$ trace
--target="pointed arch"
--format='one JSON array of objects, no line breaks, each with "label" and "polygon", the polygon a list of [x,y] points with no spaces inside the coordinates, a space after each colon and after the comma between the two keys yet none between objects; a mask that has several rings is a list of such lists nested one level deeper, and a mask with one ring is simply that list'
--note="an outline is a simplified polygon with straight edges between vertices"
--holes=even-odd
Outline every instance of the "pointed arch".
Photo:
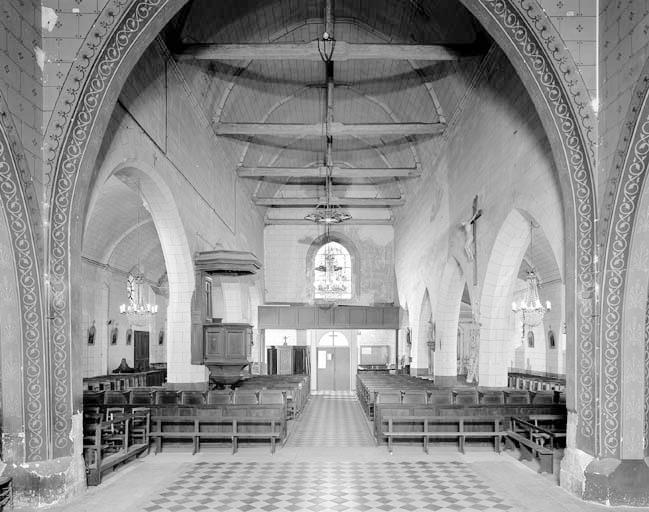
[{"label": "pointed arch", "polygon": [[[52,183],[48,262],[52,291],[49,307],[53,315],[51,341],[53,361],[64,361],[54,371],[54,387],[59,390],[54,399],[55,419],[55,456],[71,454],[71,444],[68,435],[71,426],[72,394],[69,362],[72,334],[71,300],[74,293],[70,277],[70,251],[78,246],[80,230],[75,220],[80,208],[74,194],[85,190],[98,149],[91,141],[101,140],[112,108],[127,76],[145,49],[161,29],[184,4],[184,0],[114,0],[106,5],[95,25],[81,47],[77,61],[65,81],[47,130],[49,175]],[[595,351],[592,300],[578,299],[577,293],[593,283],[594,219],[596,209],[593,184],[593,168],[589,122],[593,117],[573,60],[560,48],[560,40],[547,16],[536,3],[525,0],[460,0],[476,17],[507,54],[529,92],[542,120],[552,147],[566,201],[566,218],[572,219],[566,234],[567,245],[566,268],[567,296],[575,296],[568,318],[576,318],[570,327],[576,340],[574,357],[581,362],[579,368],[571,358],[572,369],[577,373],[575,394],[579,396],[579,412],[583,425],[580,443],[590,452],[594,442],[589,434],[594,431],[594,403],[592,395]],[[569,397],[569,406],[575,406],[574,397]]]},{"label": "pointed arch", "polygon": [[416,336],[416,343],[414,347],[414,352],[417,358],[413,360],[414,368],[420,370],[424,367],[423,363],[426,362],[426,368],[430,362],[428,359],[429,355],[427,342],[432,328],[431,324],[433,320],[432,307],[430,296],[428,288],[425,288],[419,311],[419,318]]},{"label": "pointed arch", "polygon": [[191,300],[195,285],[193,262],[189,244],[178,208],[171,188],[165,182],[162,176],[146,163],[139,160],[131,159],[123,162],[109,172],[107,177],[114,176],[125,181],[138,180],[142,195],[148,207],[159,238],[165,263],[169,290],[167,312],[167,347],[168,382],[187,382],[188,374],[196,374],[197,378],[205,377],[205,368],[198,366],[190,367],[185,361],[189,361],[190,346]]},{"label": "pointed arch", "polygon": [[518,210],[512,210],[499,229],[489,258],[482,288],[480,312],[481,325],[479,355],[479,383],[483,386],[507,386],[506,355],[506,344],[510,343],[511,300],[520,265],[530,241],[529,223]]},{"label": "pointed arch", "polygon": [[[15,427],[22,431],[24,427],[24,460],[13,460],[15,464],[44,460],[52,456],[49,449],[51,426],[48,409],[47,391],[49,387],[46,377],[48,361],[45,339],[45,331],[40,260],[41,249],[37,235],[42,228],[37,208],[34,204],[36,196],[32,182],[25,182],[25,170],[20,165],[26,161],[10,111],[0,90],[0,208],[3,218],[0,227],[8,239],[10,255],[6,255],[7,265],[12,267],[3,284],[15,290],[19,317],[16,336],[21,342],[14,352],[14,362],[23,369],[15,374],[14,379],[22,379],[22,383],[14,381],[6,382],[9,376],[1,375],[2,387],[8,386],[16,390],[23,389],[22,412],[11,411],[21,416]],[[7,342],[15,343],[15,338],[9,339],[5,336],[0,336],[3,350]],[[23,433],[10,430],[7,434],[16,434],[20,439]],[[11,360],[5,351],[2,359]]]},{"label": "pointed arch", "polygon": [[447,262],[443,271],[440,289],[440,300],[437,305],[436,325],[437,333],[437,351],[435,375],[446,376],[457,376],[457,345],[458,339],[457,335],[462,297],[466,283],[460,263],[452,256]]},{"label": "pointed arch", "polygon": [[[645,413],[649,411],[649,350],[644,332],[649,280],[647,257],[649,250],[649,193],[646,176],[649,171],[649,58],[645,64],[635,88],[620,138],[617,154],[609,173],[617,178],[610,181],[617,183],[614,193],[610,219],[607,225],[607,244],[605,253],[601,309],[602,377],[599,391],[602,395],[602,432],[600,449],[604,456],[630,459],[643,458],[644,444],[638,435],[649,432],[649,420],[640,426],[642,419],[635,410],[640,399],[644,403]],[[635,396],[636,400],[621,400],[622,396]],[[637,365],[637,361],[646,361],[640,369]],[[645,378],[637,378],[640,371]]]}]

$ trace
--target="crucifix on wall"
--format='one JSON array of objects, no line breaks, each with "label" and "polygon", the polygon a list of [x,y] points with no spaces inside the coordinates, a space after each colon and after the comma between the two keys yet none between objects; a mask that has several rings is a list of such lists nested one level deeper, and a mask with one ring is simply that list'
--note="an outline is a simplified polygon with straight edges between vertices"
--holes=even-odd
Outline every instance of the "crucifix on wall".
[{"label": "crucifix on wall", "polygon": [[476,195],[473,200],[472,215],[470,219],[462,223],[461,226],[463,228],[465,236],[465,243],[464,248],[467,259],[473,263],[473,285],[477,286],[477,260],[476,256],[477,252],[476,239],[477,234],[476,227],[476,221],[482,216],[482,209],[478,209],[478,195]]}]

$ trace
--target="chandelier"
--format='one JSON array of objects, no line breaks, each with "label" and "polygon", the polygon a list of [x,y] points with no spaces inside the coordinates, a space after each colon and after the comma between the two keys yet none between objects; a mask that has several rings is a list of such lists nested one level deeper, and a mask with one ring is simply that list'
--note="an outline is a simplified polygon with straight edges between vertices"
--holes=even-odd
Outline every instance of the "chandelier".
[{"label": "chandelier", "polygon": [[[512,312],[520,314],[523,328],[523,337],[525,332],[525,327],[531,328],[539,325],[543,320],[546,312],[551,310],[551,303],[547,300],[544,305],[540,300],[538,291],[539,281],[534,266],[530,263],[530,268],[527,272],[526,282],[527,286],[525,294],[523,298],[519,303],[512,302]],[[530,227],[530,261],[532,260],[533,248],[532,230],[533,226],[531,222]]]},{"label": "chandelier", "polygon": [[319,202],[313,211],[307,214],[304,219],[315,223],[325,225],[338,224],[351,219],[351,215],[343,210],[339,204],[333,200],[331,190],[332,172],[333,166],[332,155],[333,137],[331,131],[333,119],[334,65],[332,60],[336,42],[333,33],[333,20],[332,3],[327,1],[325,11],[325,31],[318,41],[318,50],[321,58],[325,65],[326,91],[326,107],[324,117],[324,142],[325,192],[324,202]]},{"label": "chandelier", "polygon": [[[140,255],[138,252],[138,259],[136,269],[128,274],[126,286],[127,290],[128,304],[121,304],[119,308],[121,314],[126,315],[131,322],[136,322],[147,319],[158,312],[158,304],[145,303],[143,297],[144,297],[143,288],[145,284],[145,278],[141,264]],[[138,178],[137,186],[138,192],[137,217],[136,229],[137,237],[137,244],[138,250],[142,247],[140,233],[140,213],[141,193],[140,182]]]},{"label": "chandelier", "polygon": [[340,205],[332,200],[331,191],[331,168],[327,166],[327,173],[325,177],[325,201],[317,204],[314,211],[307,214],[304,218],[307,220],[320,224],[328,225],[341,223],[352,218],[350,214],[341,209]]}]

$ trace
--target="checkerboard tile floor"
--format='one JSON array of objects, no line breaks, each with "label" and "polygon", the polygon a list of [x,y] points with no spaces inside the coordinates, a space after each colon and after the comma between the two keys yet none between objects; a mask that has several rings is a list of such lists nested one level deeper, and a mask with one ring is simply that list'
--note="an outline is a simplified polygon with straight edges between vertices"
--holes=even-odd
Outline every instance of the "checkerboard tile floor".
[{"label": "checkerboard tile floor", "polygon": [[365,447],[374,446],[375,444],[362,409],[355,394],[348,392],[325,392],[312,396],[307,405],[298,419],[286,445],[288,447],[329,447],[334,448]]},{"label": "checkerboard tile floor", "polygon": [[480,512],[516,510],[490,488],[466,464],[459,462],[292,462],[198,462],[185,469],[176,479],[154,498],[139,507],[146,512],[219,511],[237,512],[262,511],[352,511],[375,512],[396,510],[405,511],[425,511]]}]

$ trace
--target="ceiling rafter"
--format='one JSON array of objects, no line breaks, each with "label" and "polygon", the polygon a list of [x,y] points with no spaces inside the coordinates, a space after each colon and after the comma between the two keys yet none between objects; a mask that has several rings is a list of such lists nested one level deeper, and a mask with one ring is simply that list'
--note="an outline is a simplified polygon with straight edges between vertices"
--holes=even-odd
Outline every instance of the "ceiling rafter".
[{"label": "ceiling rafter", "polygon": [[[337,83],[335,88],[346,88],[352,91],[378,106],[389,116],[392,121],[397,122],[398,118],[391,108],[382,101],[375,97],[365,93],[361,90],[351,85],[342,85]],[[271,108],[267,114],[263,117],[262,122],[266,122],[269,117],[279,108],[291,100],[297,98],[298,94],[310,88],[317,86],[324,89],[327,86],[321,82],[317,84],[307,84],[295,91],[290,95],[279,100]],[[416,149],[412,140],[408,139],[408,147],[416,166],[421,165]],[[248,140],[239,162],[243,166],[252,141]],[[277,154],[272,160],[271,165],[277,161],[282,151],[286,150],[291,144],[286,144],[279,149]],[[377,147],[372,147],[373,150],[379,153],[381,159],[384,161],[386,166],[390,166],[388,159]],[[355,138],[364,142],[371,146],[367,141],[357,136]],[[304,137],[300,136],[294,140],[300,140]]]},{"label": "ceiling rafter", "polygon": [[[446,127],[445,123],[433,122],[379,123],[345,123],[335,122],[331,123],[330,132],[332,136],[381,136],[400,135],[404,136],[413,135],[441,135]],[[226,136],[287,136],[322,137],[324,123],[261,123],[231,122],[214,124],[214,130],[217,135]]]},{"label": "ceiling rafter", "polygon": [[[303,43],[241,43],[221,44],[209,43],[184,45],[181,51],[175,54],[176,60],[208,60],[231,61],[264,60],[306,60],[317,61],[321,60],[317,41]],[[383,43],[350,43],[339,41],[335,45],[334,60],[338,62],[353,60],[404,60],[427,61],[453,61],[476,55],[475,49],[471,46],[436,45]]]},{"label": "ceiling rafter", "polygon": [[[238,177],[255,179],[274,178],[324,178],[325,167],[321,166],[317,167],[281,167],[261,166],[253,167],[241,166],[237,168]],[[387,167],[383,168],[375,167],[366,167],[362,168],[354,167],[346,167],[334,166],[332,169],[332,178],[408,178],[419,177],[421,174],[421,167],[403,167],[395,168]]]},{"label": "ceiling rafter", "polygon": [[[365,197],[335,197],[331,200],[336,204],[345,207],[372,208],[382,208],[396,206],[402,206],[405,201],[403,197],[395,198]],[[327,199],[324,197],[260,197],[256,196],[252,199],[257,206],[278,207],[313,207],[313,205],[324,203]]]},{"label": "ceiling rafter", "polygon": [[[345,221],[345,225],[394,225],[394,220],[391,216],[390,218],[380,219],[373,219],[353,218]],[[266,217],[264,221],[265,225],[313,225],[313,221],[302,219],[278,218],[270,218]]]}]

